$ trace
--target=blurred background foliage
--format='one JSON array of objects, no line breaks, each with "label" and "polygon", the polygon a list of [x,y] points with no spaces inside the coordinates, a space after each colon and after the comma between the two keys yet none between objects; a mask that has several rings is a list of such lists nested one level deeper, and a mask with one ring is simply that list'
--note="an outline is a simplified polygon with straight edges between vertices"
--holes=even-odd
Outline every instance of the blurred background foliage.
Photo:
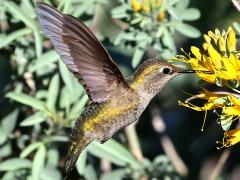
[{"label": "blurred background foliage", "polygon": [[[42,35],[36,15],[34,0],[0,0],[0,7],[0,120],[0,179],[7,180],[31,179],[54,180],[63,179],[63,164],[67,149],[70,132],[75,119],[79,116],[88,100],[84,90],[69,72],[60,60],[49,41]],[[128,145],[131,140],[123,130],[103,145],[96,142],[92,143],[81,155],[77,163],[76,168],[72,173],[70,179],[79,179],[83,178],[89,180],[100,179],[104,180],[111,179],[209,179],[214,168],[218,170],[219,179],[236,179],[240,176],[239,151],[239,145],[232,148],[230,153],[225,150],[217,150],[215,142],[221,137],[222,131],[215,123],[217,118],[213,114],[209,114],[204,133],[200,131],[203,115],[178,106],[177,101],[188,96],[184,92],[196,93],[203,84],[193,75],[182,75],[171,82],[151,103],[136,126],[137,133],[143,157],[140,161]],[[123,73],[127,76],[144,60],[153,57],[160,57],[168,60],[178,53],[181,47],[187,49],[192,45],[200,45],[202,40],[196,39],[203,33],[215,28],[226,28],[235,21],[239,22],[240,15],[231,2],[227,0],[218,1],[196,0],[149,0],[135,1],[141,5],[137,8],[133,5],[134,1],[122,0],[45,0],[45,2],[59,9],[80,19],[87,24],[102,42],[119,65]],[[223,168],[219,167],[218,159],[227,152],[230,154]],[[208,88],[213,89],[217,87],[213,86]],[[175,153],[169,153],[172,149]]]}]

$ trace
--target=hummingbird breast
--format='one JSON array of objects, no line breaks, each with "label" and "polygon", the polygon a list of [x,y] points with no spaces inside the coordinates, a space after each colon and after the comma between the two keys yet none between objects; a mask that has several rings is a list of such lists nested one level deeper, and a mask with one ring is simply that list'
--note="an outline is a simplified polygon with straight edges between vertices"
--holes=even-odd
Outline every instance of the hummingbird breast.
[{"label": "hummingbird breast", "polygon": [[130,124],[139,118],[141,112],[140,97],[136,94],[130,94],[124,95],[100,104],[96,104],[88,106],[77,121],[74,128],[74,132],[82,131],[85,134],[91,134],[92,138],[97,140],[104,141],[111,137],[116,131]]}]

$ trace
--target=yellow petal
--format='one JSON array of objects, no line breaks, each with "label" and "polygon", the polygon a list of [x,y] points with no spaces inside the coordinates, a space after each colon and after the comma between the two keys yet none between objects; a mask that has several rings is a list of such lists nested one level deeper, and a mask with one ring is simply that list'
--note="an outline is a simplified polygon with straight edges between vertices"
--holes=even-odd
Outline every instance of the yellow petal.
[{"label": "yellow petal", "polygon": [[207,51],[209,44],[205,43],[203,43],[203,48],[206,52]]},{"label": "yellow petal", "polygon": [[215,35],[212,31],[208,31],[208,36],[209,36],[214,40],[215,44],[217,44],[218,36]]},{"label": "yellow petal", "polygon": [[215,34],[218,36],[221,36],[221,34],[219,30],[219,29],[216,28],[215,30]]},{"label": "yellow petal", "polygon": [[218,44],[220,51],[225,52],[226,50],[226,41],[221,35],[218,41]]},{"label": "yellow petal", "polygon": [[236,35],[234,31],[230,26],[228,30],[227,43],[228,47],[228,51],[231,52],[236,50]]},{"label": "yellow petal", "polygon": [[206,74],[198,72],[196,74],[202,79],[208,82],[215,84],[216,82],[216,75],[214,74]]},{"label": "yellow petal", "polygon": [[222,59],[221,55],[214,49],[212,45],[209,45],[207,50],[210,57],[214,65],[217,69],[221,69],[222,67],[221,63]]},{"label": "yellow petal", "polygon": [[[229,59],[234,66],[238,73],[239,75],[240,69],[240,61],[237,56],[236,54],[230,53],[229,58]],[[238,79],[239,81],[239,76]]]},{"label": "yellow petal", "polygon": [[137,12],[141,10],[141,6],[139,2],[137,1],[139,0],[131,0],[131,4],[134,11],[135,12]]},{"label": "yellow petal", "polygon": [[[233,106],[237,106],[240,107],[240,99],[239,99],[232,95],[231,95],[228,97],[230,101],[235,105]],[[239,112],[239,114],[240,114],[240,113]]]},{"label": "yellow petal", "polygon": [[210,44],[211,43],[211,39],[208,35],[204,34],[204,38],[207,43]]},{"label": "yellow petal", "polygon": [[239,108],[232,106],[230,107],[224,107],[222,113],[223,114],[229,116],[234,116],[232,117],[236,116],[240,116],[239,112],[240,110]]},{"label": "yellow petal", "polygon": [[232,63],[227,57],[223,57],[222,60],[223,63],[226,70],[226,72],[222,71],[221,72],[223,73],[220,73],[220,76],[223,76],[220,78],[224,79],[227,79],[232,80],[236,79],[237,74],[237,70],[236,69]]},{"label": "yellow petal", "polygon": [[196,58],[200,60],[201,58],[201,54],[200,49],[194,46],[191,46],[191,51]]}]

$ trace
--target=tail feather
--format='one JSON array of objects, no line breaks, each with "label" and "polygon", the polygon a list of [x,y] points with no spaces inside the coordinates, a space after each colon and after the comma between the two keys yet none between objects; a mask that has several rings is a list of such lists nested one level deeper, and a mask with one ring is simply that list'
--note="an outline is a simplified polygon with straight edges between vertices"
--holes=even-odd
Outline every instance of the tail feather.
[{"label": "tail feather", "polygon": [[92,139],[91,137],[87,136],[80,136],[82,137],[72,139],[68,152],[67,157],[65,161],[65,171],[66,177],[74,167],[76,163],[81,152],[91,143]]}]

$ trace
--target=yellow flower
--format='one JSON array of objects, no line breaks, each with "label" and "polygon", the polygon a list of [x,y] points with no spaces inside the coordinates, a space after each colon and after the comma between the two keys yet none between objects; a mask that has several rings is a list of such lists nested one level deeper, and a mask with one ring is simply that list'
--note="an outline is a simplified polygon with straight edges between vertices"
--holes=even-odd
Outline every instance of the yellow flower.
[{"label": "yellow flower", "polygon": [[211,110],[223,107],[225,106],[225,102],[221,101],[218,102],[217,100],[223,97],[222,96],[221,94],[216,94],[212,93],[209,91],[205,89],[203,89],[197,97],[198,98],[207,100],[208,101],[204,103],[203,106],[197,106],[189,102],[185,103],[184,103],[180,101],[178,102],[180,106],[181,105],[190,108],[197,111],[205,111],[205,114],[203,124],[201,129],[202,131],[205,124],[207,113],[208,110]]},{"label": "yellow flower", "polygon": [[131,4],[134,11],[135,12],[139,12],[141,10],[141,6],[139,2],[137,1],[139,0],[131,0]]},{"label": "yellow flower", "polygon": [[[214,32],[210,31],[204,35],[205,43],[203,43],[203,51],[194,46],[191,47],[191,51],[192,55],[182,56],[178,56],[175,59],[185,62],[191,65],[193,69],[197,71],[197,75],[204,80],[213,83],[218,84],[219,81],[223,82],[223,84],[228,81],[235,80],[240,80],[240,66],[239,53],[236,49],[236,35],[233,29],[229,27],[227,32],[224,31],[220,32],[217,28]],[[204,73],[204,71],[208,71],[212,74]]]},{"label": "yellow flower", "polygon": [[164,11],[160,11],[157,15],[157,19],[160,23],[161,22],[164,20],[165,16],[165,12]]},{"label": "yellow flower", "polygon": [[229,147],[234,145],[240,142],[240,129],[235,129],[227,131],[224,134],[224,136],[222,142],[217,142],[220,143],[222,144],[222,147]]}]

